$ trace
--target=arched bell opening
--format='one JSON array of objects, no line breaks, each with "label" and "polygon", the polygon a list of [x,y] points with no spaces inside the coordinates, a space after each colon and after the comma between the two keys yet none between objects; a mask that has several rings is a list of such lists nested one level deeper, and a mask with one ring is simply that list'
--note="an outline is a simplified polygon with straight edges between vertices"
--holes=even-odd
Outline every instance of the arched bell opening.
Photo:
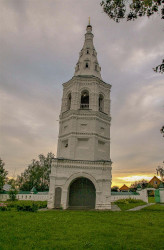
[{"label": "arched bell opening", "polygon": [[80,108],[83,109],[89,109],[89,92],[86,90],[84,90],[81,94],[81,101]]},{"label": "arched bell opening", "polygon": [[91,180],[90,180],[87,178],[81,177],[76,179],[70,184],[69,189],[69,200],[68,204],[69,208],[76,208],[89,209],[93,209],[95,208],[96,198],[96,190],[94,185]]},{"label": "arched bell opening", "polygon": [[99,111],[104,112],[104,98],[102,94],[100,94],[99,97]]},{"label": "arched bell opening", "polygon": [[70,110],[71,108],[71,102],[72,96],[71,98],[71,93],[69,93],[67,99],[67,110]]}]

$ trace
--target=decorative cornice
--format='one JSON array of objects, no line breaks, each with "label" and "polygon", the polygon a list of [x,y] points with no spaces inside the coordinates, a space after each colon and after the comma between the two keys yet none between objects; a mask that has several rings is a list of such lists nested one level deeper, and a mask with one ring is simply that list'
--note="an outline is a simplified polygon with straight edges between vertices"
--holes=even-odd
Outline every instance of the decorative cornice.
[{"label": "decorative cornice", "polygon": [[63,82],[63,87],[66,88],[70,87],[71,83],[75,83],[73,82],[77,83],[77,82],[81,84],[81,83],[85,84],[84,83],[88,84],[92,83],[100,85],[107,89],[111,89],[111,84],[109,84],[105,82],[97,77],[93,76],[74,76],[73,78],[68,81],[64,83]]},{"label": "decorative cornice", "polygon": [[94,164],[100,163],[98,164],[102,163],[101,164],[107,163],[105,164],[110,163],[111,163],[111,160],[95,160],[97,161],[89,160],[78,160],[70,159],[62,158],[58,157],[60,158],[54,158],[52,159],[53,163],[55,161],[62,161],[60,162],[67,161],[77,163],[77,162],[80,163],[87,163],[88,164],[89,163],[91,164],[96,163]]},{"label": "decorative cornice", "polygon": [[108,179],[102,178],[104,179],[98,179],[95,181],[100,182],[109,182],[110,184],[111,180],[112,179]]},{"label": "decorative cornice", "polygon": [[110,161],[98,161],[80,160],[75,160],[60,158],[54,158],[52,162],[52,167],[61,168],[70,168],[87,169],[96,169],[107,170],[112,169],[111,164],[113,163]]},{"label": "decorative cornice", "polygon": [[96,137],[104,139],[110,142],[110,138],[108,137],[106,137],[96,133],[87,133],[83,132],[83,133],[78,132],[80,133],[76,132],[72,132],[65,134],[61,135],[58,137],[59,139],[65,137],[72,135],[78,136],[79,135],[96,136]]},{"label": "decorative cornice", "polygon": [[63,120],[67,118],[68,120],[68,118],[73,119],[71,118],[76,119],[78,118],[79,120],[80,118],[83,119],[86,117],[88,117],[90,119],[100,119],[102,121],[108,122],[108,124],[111,120],[111,117],[107,114],[97,111],[89,110],[82,110],[78,109],[80,110],[72,110],[66,111],[59,116],[61,121],[62,120]]},{"label": "decorative cornice", "polygon": [[106,167],[102,167],[98,166],[100,167],[90,166],[82,166],[78,165],[80,166],[76,165],[77,166],[73,165],[57,165],[52,167],[61,168],[68,168],[83,169],[93,169],[102,170],[106,170],[110,168],[110,166]]}]

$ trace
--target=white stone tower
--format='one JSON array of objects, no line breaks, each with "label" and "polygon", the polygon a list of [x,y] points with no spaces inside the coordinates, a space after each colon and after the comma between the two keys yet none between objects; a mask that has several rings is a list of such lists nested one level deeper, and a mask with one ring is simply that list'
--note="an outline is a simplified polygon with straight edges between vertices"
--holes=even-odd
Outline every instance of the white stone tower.
[{"label": "white stone tower", "polygon": [[89,22],[86,31],[84,44],[79,56],[75,69],[75,73],[72,79],[63,84],[63,94],[60,117],[60,122],[58,143],[57,158],[53,160],[50,178],[50,188],[49,193],[48,208],[56,208],[63,207],[63,209],[70,208],[84,208],[107,209],[111,209],[111,171],[110,148],[110,93],[111,85],[104,82],[101,77],[101,70],[97,58],[97,54],[93,44],[93,40],[92,27]]}]

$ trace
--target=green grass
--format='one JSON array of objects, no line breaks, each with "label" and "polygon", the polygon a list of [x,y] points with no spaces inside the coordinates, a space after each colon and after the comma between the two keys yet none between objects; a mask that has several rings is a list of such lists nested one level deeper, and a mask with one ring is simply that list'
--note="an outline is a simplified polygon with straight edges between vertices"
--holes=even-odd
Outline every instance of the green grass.
[{"label": "green grass", "polygon": [[133,212],[91,211],[57,211],[53,210],[49,211],[42,211],[34,213],[26,212],[20,212],[12,211],[0,212],[0,249],[3,250],[10,249],[14,250],[25,249],[56,249],[54,250],[61,249],[103,249],[107,250],[124,249],[134,250],[143,249],[159,249],[157,250],[164,249],[164,229],[163,225],[164,217],[164,210],[161,210],[162,205],[153,205],[157,207],[151,211],[150,209]]},{"label": "green grass", "polygon": [[129,210],[129,209],[133,208],[147,204],[147,203],[142,201],[142,200],[126,199],[121,199],[115,202],[114,203],[123,211]]},{"label": "green grass", "polygon": [[153,205],[152,205],[148,207],[143,208],[143,210],[150,211],[163,211],[164,213],[164,204],[155,204]]},{"label": "green grass", "polygon": [[155,197],[148,197],[148,202],[151,203],[155,203]]}]

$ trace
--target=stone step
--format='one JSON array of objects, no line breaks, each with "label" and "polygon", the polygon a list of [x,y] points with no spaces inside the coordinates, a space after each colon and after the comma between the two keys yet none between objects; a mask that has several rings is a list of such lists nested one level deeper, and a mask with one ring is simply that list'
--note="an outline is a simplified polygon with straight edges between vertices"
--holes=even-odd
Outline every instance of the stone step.
[{"label": "stone step", "polygon": [[71,210],[89,210],[93,209],[93,208],[86,206],[71,206],[66,209]]},{"label": "stone step", "polygon": [[117,205],[113,204],[111,206],[111,211],[121,211],[121,210]]}]

